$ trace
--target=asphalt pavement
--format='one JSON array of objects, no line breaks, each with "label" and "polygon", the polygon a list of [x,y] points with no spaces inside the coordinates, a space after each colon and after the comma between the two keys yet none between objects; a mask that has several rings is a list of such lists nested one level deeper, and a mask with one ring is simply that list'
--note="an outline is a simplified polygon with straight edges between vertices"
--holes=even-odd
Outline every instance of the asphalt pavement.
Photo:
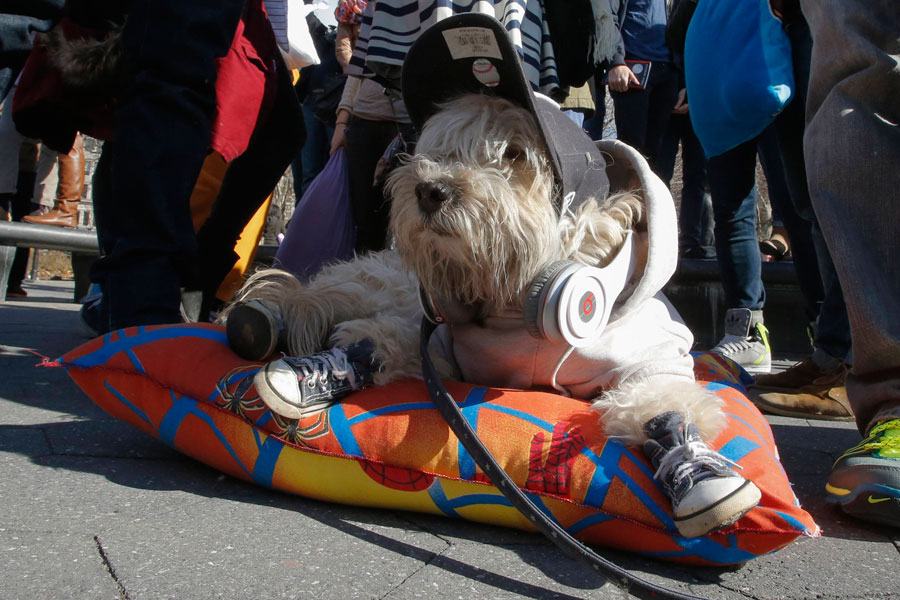
[{"label": "asphalt pavement", "polygon": [[[583,566],[570,560],[540,535],[412,513],[329,504],[281,493],[233,479],[182,455],[97,408],[61,369],[38,367],[40,355],[55,358],[86,341],[77,334],[78,306],[72,302],[72,282],[40,281],[25,284],[29,298],[0,304],[0,565],[0,599],[243,599],[298,598],[350,600],[360,598],[394,599],[623,598],[623,593]],[[818,539],[802,538],[780,551],[729,569],[685,567],[600,548],[601,554],[654,583],[713,599],[900,598],[900,531],[865,524],[846,517],[822,501],[823,486],[833,460],[860,438],[853,424],[769,417],[785,468],[804,508],[812,514],[824,532]]]}]

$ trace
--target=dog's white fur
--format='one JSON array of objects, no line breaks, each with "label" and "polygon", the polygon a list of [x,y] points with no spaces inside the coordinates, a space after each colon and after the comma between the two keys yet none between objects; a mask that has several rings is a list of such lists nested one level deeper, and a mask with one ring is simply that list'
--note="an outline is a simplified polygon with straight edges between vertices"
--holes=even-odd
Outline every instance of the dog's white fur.
[{"label": "dog's white fur", "polygon": [[[512,308],[521,308],[531,281],[547,264],[563,259],[603,267],[616,253],[629,230],[641,222],[640,192],[593,199],[559,218],[552,202],[555,181],[535,123],[528,112],[496,97],[473,95],[446,103],[425,125],[413,156],[390,175],[387,190],[392,202],[391,225],[397,250],[372,254],[329,266],[305,285],[284,271],[266,270],[253,275],[235,298],[238,303],[254,297],[276,303],[288,327],[287,351],[295,357],[371,338],[376,343],[375,357],[383,366],[374,378],[377,385],[404,378],[420,378],[418,285],[439,302],[465,307],[477,319]],[[591,400],[602,414],[606,433],[631,444],[647,439],[642,429],[647,420],[674,409],[698,427],[704,439],[711,440],[725,422],[719,398],[693,382],[630,381]],[[422,183],[440,184],[450,197],[434,212],[422,210],[415,188]],[[444,377],[454,373],[449,362],[437,363]]]}]

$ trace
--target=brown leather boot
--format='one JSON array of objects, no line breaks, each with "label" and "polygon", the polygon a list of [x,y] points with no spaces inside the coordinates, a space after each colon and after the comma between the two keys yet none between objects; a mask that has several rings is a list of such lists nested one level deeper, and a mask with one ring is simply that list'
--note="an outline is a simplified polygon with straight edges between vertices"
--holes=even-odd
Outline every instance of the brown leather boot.
[{"label": "brown leather boot", "polygon": [[85,177],[85,156],[82,136],[79,134],[76,138],[73,147],[67,155],[59,154],[59,163],[57,197],[54,208],[45,215],[25,216],[24,220],[29,223],[68,227],[76,227],[78,214],[77,207],[81,199]]},{"label": "brown leather boot", "polygon": [[26,222],[34,224],[49,225],[75,228],[77,225],[77,207],[80,200],[57,200],[53,209],[43,215],[27,215],[22,219]]}]

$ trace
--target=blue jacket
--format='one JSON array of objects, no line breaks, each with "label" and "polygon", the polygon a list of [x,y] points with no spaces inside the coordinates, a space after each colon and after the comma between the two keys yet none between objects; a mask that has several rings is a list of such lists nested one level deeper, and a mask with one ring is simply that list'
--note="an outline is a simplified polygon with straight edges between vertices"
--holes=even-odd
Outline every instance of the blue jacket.
[{"label": "blue jacket", "polygon": [[667,21],[667,0],[610,0],[611,11],[617,26],[621,33],[616,53],[611,62],[611,66],[624,64],[625,58],[665,62],[673,62],[672,54],[667,45],[665,33]]}]

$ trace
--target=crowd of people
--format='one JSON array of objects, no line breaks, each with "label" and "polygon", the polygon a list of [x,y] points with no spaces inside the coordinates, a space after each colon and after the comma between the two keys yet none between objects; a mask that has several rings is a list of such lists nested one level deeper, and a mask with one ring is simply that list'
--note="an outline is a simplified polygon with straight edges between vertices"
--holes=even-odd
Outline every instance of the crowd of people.
[{"label": "crowd of people", "polygon": [[[381,250],[391,245],[383,175],[398,153],[413,151],[416,133],[399,93],[404,52],[422,24],[396,0],[339,0],[332,30],[313,16],[308,19],[321,61],[292,75],[282,57],[284,40],[266,19],[267,12],[284,15],[280,0],[142,0],[112,5],[84,0],[39,0],[24,14],[9,14],[0,24],[0,99],[0,210],[11,219],[52,226],[75,227],[85,177],[82,133],[105,140],[93,183],[93,203],[101,254],[90,275],[102,293],[82,308],[82,319],[94,335],[123,327],[208,319],[223,300],[220,286],[236,261],[235,244],[290,164],[298,200],[338,147],[345,150],[357,253]],[[791,101],[761,130],[723,151],[709,154],[693,127],[691,98],[710,100],[690,79],[690,37],[720,35],[689,25],[698,0],[609,0],[611,51],[589,81],[567,81],[555,61],[541,2],[525,2],[507,26],[534,90],[551,97],[596,139],[605,135],[606,93],[612,98],[616,136],[641,152],[664,183],[672,180],[679,148],[683,172],[679,223],[682,258],[716,259],[725,298],[724,336],[712,349],[756,375],[751,390],[762,411],[812,419],[855,419],[864,440],[839,458],[827,483],[828,497],[858,517],[900,527],[900,275],[896,261],[900,148],[900,16],[891,0],[769,0],[790,45],[794,84]],[[783,372],[771,373],[771,347],[764,317],[766,295],[761,266],[766,257],[793,260],[809,323],[811,355]],[[75,69],[69,40],[88,40],[109,50],[98,74]],[[202,219],[192,221],[190,205],[213,154],[220,166],[209,209]],[[757,159],[764,170],[775,221],[771,237],[758,238]],[[18,251],[5,296],[22,298],[27,250]],[[453,3],[433,11],[435,20],[469,8]],[[854,501],[861,490],[891,499],[883,502]]]}]

